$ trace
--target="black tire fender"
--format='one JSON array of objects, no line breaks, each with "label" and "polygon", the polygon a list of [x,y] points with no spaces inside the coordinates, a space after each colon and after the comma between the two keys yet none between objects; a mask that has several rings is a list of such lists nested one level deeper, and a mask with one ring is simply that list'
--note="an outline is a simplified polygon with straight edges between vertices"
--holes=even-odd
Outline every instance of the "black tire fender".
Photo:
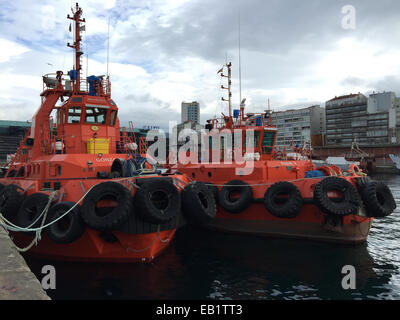
[{"label": "black tire fender", "polygon": [[182,195],[182,203],[183,211],[188,220],[189,221],[195,224],[206,224],[215,218],[217,209],[216,208],[216,204],[214,196],[210,188],[203,183],[198,181],[188,184],[184,189]]},{"label": "black tire fender", "polygon": [[[315,186],[314,193],[314,200],[320,210],[328,214],[336,215],[341,216],[346,216],[352,214],[356,214],[361,202],[360,196],[355,188],[351,183],[346,180],[342,178],[336,177],[328,177],[323,179]],[[338,199],[330,198],[328,196],[328,191],[339,191],[342,195],[342,197]]]},{"label": "black tire fender", "polygon": [[25,196],[22,189],[18,185],[11,184],[4,187],[0,190],[0,211],[6,219],[11,220],[15,217],[22,204],[24,200]]},{"label": "black tire fender", "polygon": [[[114,229],[118,227],[128,219],[132,209],[131,193],[127,188],[120,184],[115,182],[105,182],[94,186],[92,190],[88,194],[83,201],[81,209],[81,215],[83,220],[90,228],[101,231]],[[98,208],[97,204],[103,200],[113,201],[117,203],[117,206],[111,209],[101,210],[105,208]]]},{"label": "black tire fender", "polygon": [[[224,209],[229,212],[234,213],[240,213],[249,207],[252,202],[253,198],[252,188],[245,182],[238,180],[234,180],[229,182],[224,185],[219,193],[219,205]],[[235,199],[231,197],[232,193],[239,193],[239,198]]]},{"label": "black tire fender", "polygon": [[16,221],[18,226],[26,228],[26,227],[30,226],[30,228],[36,228],[40,226],[42,222],[42,217],[36,223],[31,226],[30,225],[41,215],[43,211],[46,207],[49,201],[49,195],[42,193],[34,193],[27,197],[21,206],[17,214]]},{"label": "black tire fender", "polygon": [[388,216],[393,213],[396,208],[396,203],[391,191],[387,185],[381,182],[373,181],[365,184],[361,193],[361,196],[366,209],[367,214],[369,217],[382,218]]},{"label": "black tire fender", "polygon": [[[269,187],[266,191],[264,197],[264,206],[270,213],[276,217],[281,218],[287,218],[291,219],[297,217],[300,212],[302,208],[303,203],[303,199],[299,190],[296,185],[286,181],[278,182]],[[280,201],[279,195],[283,195],[287,195],[287,201]]]},{"label": "black tire fender", "polygon": [[171,182],[165,179],[154,179],[150,178],[141,180],[140,188],[136,191],[134,198],[134,204],[137,209],[138,215],[145,221],[155,224],[163,224],[169,221],[181,212],[181,196],[175,185]]},{"label": "black tire fender", "polygon": [[216,203],[218,204],[219,196],[219,191],[218,187],[214,184],[210,182],[206,182],[206,185],[208,188],[212,193],[214,197]]},{"label": "black tire fender", "polygon": [[[80,238],[83,234],[86,228],[84,223],[80,215],[80,208],[78,204],[71,212],[69,212],[66,216],[54,223],[49,226],[46,230],[47,236],[56,243],[63,244],[68,244],[74,242]],[[64,214],[76,204],[73,202],[61,202],[51,207],[48,214],[48,223],[50,223],[58,218]]]}]

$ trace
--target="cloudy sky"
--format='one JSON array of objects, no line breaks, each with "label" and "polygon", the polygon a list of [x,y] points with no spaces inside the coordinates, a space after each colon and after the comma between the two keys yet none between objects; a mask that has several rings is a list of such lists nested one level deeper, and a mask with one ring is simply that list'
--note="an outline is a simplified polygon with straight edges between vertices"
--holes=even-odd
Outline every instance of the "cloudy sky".
[{"label": "cloudy sky", "polygon": [[[269,98],[274,110],[299,107],[322,103],[338,95],[360,92],[395,91],[400,96],[400,0],[334,0],[328,1],[311,0],[80,0],[87,21],[84,35],[84,50],[88,57],[88,74],[106,74],[108,21],[110,21],[110,70],[114,100],[119,106],[122,123],[132,119],[135,126],[156,125],[168,129],[168,121],[180,120],[180,105],[182,101],[200,101],[202,121],[227,110],[227,106],[219,100],[224,93],[219,89],[221,80],[216,72],[227,59],[233,63],[233,100],[236,107],[239,103],[238,76],[238,23],[240,14],[241,28],[242,94],[247,99],[247,111],[264,111]],[[72,50],[65,46],[68,41],[72,42],[72,35],[68,32],[69,20],[65,19],[75,2],[68,0],[56,1],[0,0],[0,119],[29,120],[40,103],[41,75],[59,70],[66,72],[72,68]],[[341,11],[346,4],[354,7],[356,21],[346,19],[350,13]],[[86,56],[83,74],[86,74]]]}]

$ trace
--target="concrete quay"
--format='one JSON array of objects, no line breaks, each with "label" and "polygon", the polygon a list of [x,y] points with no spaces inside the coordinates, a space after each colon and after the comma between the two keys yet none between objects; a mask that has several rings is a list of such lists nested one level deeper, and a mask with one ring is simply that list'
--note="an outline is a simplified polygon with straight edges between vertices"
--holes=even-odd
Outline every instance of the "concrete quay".
[{"label": "concrete quay", "polygon": [[15,248],[6,230],[0,226],[0,300],[51,300],[43,289],[39,281],[29,268],[24,259]]}]

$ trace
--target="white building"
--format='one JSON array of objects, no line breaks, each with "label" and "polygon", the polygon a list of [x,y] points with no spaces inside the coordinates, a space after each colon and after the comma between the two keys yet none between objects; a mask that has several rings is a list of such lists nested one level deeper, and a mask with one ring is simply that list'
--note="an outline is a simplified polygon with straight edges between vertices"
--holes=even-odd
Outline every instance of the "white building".
[{"label": "white building", "polygon": [[200,123],[200,106],[198,102],[194,101],[189,103],[183,102],[182,101],[181,112],[181,123],[184,123],[190,120],[198,124]]},{"label": "white building", "polygon": [[278,129],[276,145],[287,146],[292,143],[300,145],[311,142],[311,136],[323,134],[325,131],[325,110],[319,106],[312,106],[307,108],[274,112],[272,114],[272,122]]},{"label": "white building", "polygon": [[353,141],[357,141],[360,145],[380,145],[398,143],[400,142],[400,107],[400,102],[394,92],[382,92],[372,94],[367,97],[361,93],[348,95],[334,98],[326,103],[327,135],[326,133],[327,145],[335,145],[339,146],[350,145]]}]

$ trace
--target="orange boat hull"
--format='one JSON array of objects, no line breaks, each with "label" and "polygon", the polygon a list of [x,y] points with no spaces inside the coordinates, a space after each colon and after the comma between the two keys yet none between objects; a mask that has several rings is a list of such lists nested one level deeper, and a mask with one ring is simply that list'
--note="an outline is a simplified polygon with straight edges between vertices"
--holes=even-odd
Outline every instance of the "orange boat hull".
[{"label": "orange boat hull", "polygon": [[[120,263],[143,262],[150,262],[162,253],[163,250],[167,248],[174,236],[176,229],[145,234],[124,234],[119,232],[115,232],[118,241],[111,243],[106,242],[100,237],[96,231],[88,229],[80,239],[73,243],[69,244],[55,244],[44,234],[37,246],[33,246],[27,253],[33,256],[50,259],[89,262],[107,262]],[[33,236],[13,233],[14,242],[20,247],[25,247],[33,240]]]},{"label": "orange boat hull", "polygon": [[[253,201],[247,209],[240,213],[231,213],[226,211],[218,204],[216,218],[210,223],[209,228],[226,232],[251,234],[264,236],[306,239],[331,242],[350,243],[360,243],[366,241],[373,219],[365,216],[363,206],[359,210],[359,215],[351,215],[336,219],[322,212],[312,201],[315,186],[321,179],[304,179],[305,173],[309,168],[310,161],[256,161],[251,174],[241,176],[237,176],[237,170],[240,166],[233,164],[176,165],[179,171],[203,182],[215,184],[220,191],[223,185],[229,181],[235,179],[244,181],[252,187]],[[302,198],[306,201],[297,217],[292,219],[284,219],[273,216],[263,205],[264,195],[268,187],[279,181],[290,181],[300,190]],[[351,177],[344,177],[348,182],[353,183]]]},{"label": "orange boat hull", "polygon": [[253,203],[245,212],[240,215],[233,215],[219,207],[217,217],[210,223],[209,228],[220,231],[238,233],[259,235],[259,236],[292,238],[312,240],[340,243],[349,243],[354,244],[366,241],[369,233],[373,218],[369,218],[352,215],[344,217],[342,224],[335,225],[329,220],[325,220],[324,215],[313,205],[305,205],[299,215],[296,219],[283,219],[274,217],[264,208],[263,204],[257,203]]}]

